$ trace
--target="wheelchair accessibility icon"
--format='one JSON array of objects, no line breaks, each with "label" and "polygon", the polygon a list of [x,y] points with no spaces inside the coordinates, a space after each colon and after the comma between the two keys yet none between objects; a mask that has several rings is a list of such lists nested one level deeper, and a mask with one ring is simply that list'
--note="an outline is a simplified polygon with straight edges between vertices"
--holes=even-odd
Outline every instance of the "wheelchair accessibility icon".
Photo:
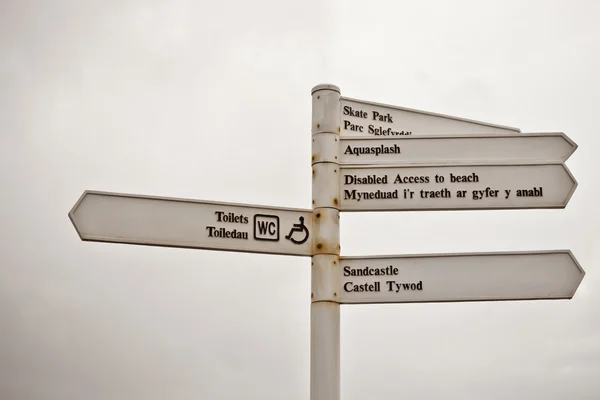
[{"label": "wheelchair accessibility icon", "polygon": [[[285,236],[285,239],[289,240],[295,244],[302,244],[306,242],[309,236],[309,232],[307,228],[304,224],[304,217],[300,216],[299,219],[299,223],[294,224],[288,235]],[[296,235],[296,237],[303,237],[300,239],[296,239],[292,236],[297,232],[302,235]]]}]

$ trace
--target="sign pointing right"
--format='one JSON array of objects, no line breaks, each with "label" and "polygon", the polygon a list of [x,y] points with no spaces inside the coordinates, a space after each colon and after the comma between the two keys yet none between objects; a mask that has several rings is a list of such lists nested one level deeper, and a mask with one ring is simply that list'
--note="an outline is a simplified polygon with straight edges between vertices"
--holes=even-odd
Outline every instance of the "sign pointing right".
[{"label": "sign pointing right", "polygon": [[480,253],[413,255],[366,257],[340,257],[339,277],[340,281],[339,296],[340,303],[386,303],[523,300],[566,299],[572,298],[584,276],[584,271],[570,251],[566,250],[557,251]]},{"label": "sign pointing right", "polygon": [[455,163],[460,162],[503,163],[565,162],[578,147],[565,133],[531,133],[529,134],[507,134],[432,136],[407,136],[400,138],[386,137],[382,138],[372,137],[341,137],[341,155],[340,164],[347,165],[386,164],[390,165],[409,164]]},{"label": "sign pointing right", "polygon": [[500,209],[565,208],[578,184],[563,163],[552,164],[494,165],[459,164],[455,165],[397,166],[370,166],[342,167],[340,177],[340,211],[402,211]]},{"label": "sign pointing right", "polygon": [[482,134],[494,134],[521,133],[519,128],[504,126],[436,113],[356,99],[341,97],[340,102],[341,111],[340,136],[345,137],[351,136],[366,137],[404,137],[412,135],[427,135]]}]

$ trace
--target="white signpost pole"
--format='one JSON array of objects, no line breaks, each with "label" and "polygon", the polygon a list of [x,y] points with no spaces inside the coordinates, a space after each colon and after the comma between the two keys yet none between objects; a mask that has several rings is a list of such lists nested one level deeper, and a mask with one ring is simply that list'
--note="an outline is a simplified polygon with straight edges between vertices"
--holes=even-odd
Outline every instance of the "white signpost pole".
[{"label": "white signpost pole", "polygon": [[[347,257],[340,258],[339,211],[370,211],[564,208],[578,184],[563,163],[578,146],[563,134],[516,135],[520,130],[414,110],[343,98],[337,85],[323,84],[312,88],[312,211],[299,209],[86,191],[68,214],[82,240],[118,243],[303,256],[311,256],[311,315],[310,400],[340,400],[340,304],[557,299],[567,299],[573,296],[585,273],[569,251],[483,253]],[[414,134],[431,136],[401,139],[369,139],[368,134],[376,136],[401,136]],[[466,164],[464,159],[476,153],[479,159]],[[463,131],[473,135],[457,137]],[[455,136],[439,136],[438,131]]]},{"label": "white signpost pole", "polygon": [[312,88],[312,167],[313,245],[311,279],[311,355],[310,400],[340,400],[340,328],[339,275],[340,238],[339,221],[340,168],[339,164],[340,152],[340,89],[333,85],[324,84]]}]

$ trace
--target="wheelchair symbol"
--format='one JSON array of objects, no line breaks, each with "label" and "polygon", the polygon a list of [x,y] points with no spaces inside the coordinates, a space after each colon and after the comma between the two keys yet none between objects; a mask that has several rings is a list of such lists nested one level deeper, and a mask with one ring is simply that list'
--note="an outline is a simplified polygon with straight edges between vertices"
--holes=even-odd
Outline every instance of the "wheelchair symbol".
[{"label": "wheelchair symbol", "polygon": [[[307,228],[304,224],[304,217],[300,216],[299,219],[300,223],[294,224],[288,235],[285,236],[285,239],[290,240],[292,243],[297,244],[302,244],[306,242],[309,236],[309,232]],[[300,240],[297,240],[292,237],[295,232],[297,232],[304,233],[304,237]]]}]

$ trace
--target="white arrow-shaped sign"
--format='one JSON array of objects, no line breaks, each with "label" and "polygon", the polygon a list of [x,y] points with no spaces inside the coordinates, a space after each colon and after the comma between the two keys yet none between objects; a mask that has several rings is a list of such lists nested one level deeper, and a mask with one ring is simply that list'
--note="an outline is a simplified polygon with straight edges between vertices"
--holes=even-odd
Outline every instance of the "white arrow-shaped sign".
[{"label": "white arrow-shaped sign", "polygon": [[499,134],[521,133],[519,128],[498,125],[435,113],[355,99],[341,97],[340,101],[341,111],[340,136],[385,137],[402,137],[414,135]]},{"label": "white arrow-shaped sign", "polygon": [[82,240],[91,241],[190,248],[306,256],[312,255],[312,211],[307,210],[283,208],[216,202],[86,191],[68,214]]},{"label": "white arrow-shaped sign", "polygon": [[554,251],[486,253],[443,254],[367,257],[341,257],[339,272],[339,303],[392,303],[470,301],[572,299],[585,273],[569,250]]},{"label": "white arrow-shaped sign", "polygon": [[481,163],[506,163],[565,162],[573,153],[578,146],[563,133],[533,133],[529,134],[467,135],[437,136],[408,136],[401,138],[379,138],[341,137],[341,165],[392,164],[409,164],[462,163],[466,162]]},{"label": "white arrow-shaped sign", "polygon": [[382,166],[362,167],[341,167],[340,182],[340,211],[466,210],[492,209],[565,208],[578,183],[562,163],[551,164],[503,165],[478,165],[472,164],[386,167]]}]

